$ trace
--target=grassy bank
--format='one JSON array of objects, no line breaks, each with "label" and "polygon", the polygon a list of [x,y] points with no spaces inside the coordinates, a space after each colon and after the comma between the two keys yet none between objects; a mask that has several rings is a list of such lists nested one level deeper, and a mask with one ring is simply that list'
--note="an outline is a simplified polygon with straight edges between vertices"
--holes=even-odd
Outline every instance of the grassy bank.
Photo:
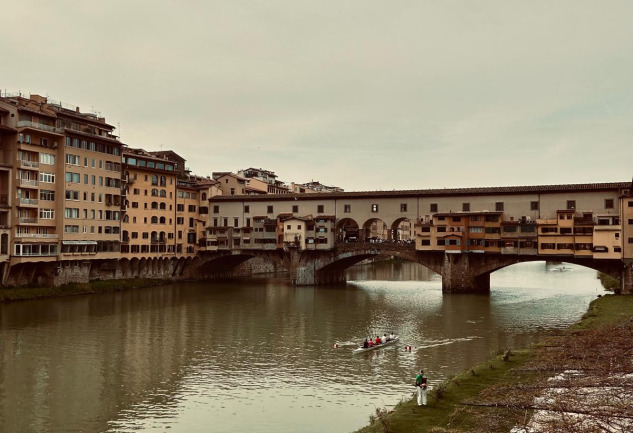
[{"label": "grassy bank", "polygon": [[28,300],[55,297],[97,293],[102,293],[162,285],[170,282],[158,279],[146,279],[138,278],[136,279],[104,280],[97,280],[86,283],[73,283],[55,287],[50,286],[36,287],[27,287],[5,288],[0,289],[0,302],[4,302]]},{"label": "grassy bank", "polygon": [[[584,317],[561,336],[552,338],[528,350],[515,353],[504,362],[504,355],[497,355],[488,361],[446,381],[430,392],[428,406],[418,407],[414,398],[407,399],[396,406],[393,411],[377,410],[370,420],[370,425],[358,431],[362,433],[385,432],[397,433],[402,432],[508,432],[515,425],[530,418],[535,397],[542,392],[547,378],[561,371],[580,368],[576,364],[581,357],[585,363],[587,340],[595,348],[591,353],[600,353],[599,366],[605,361],[605,353],[614,354],[623,349],[627,350],[633,314],[633,296],[623,296],[607,295],[593,301]],[[601,342],[605,343],[603,348],[596,348]]]}]

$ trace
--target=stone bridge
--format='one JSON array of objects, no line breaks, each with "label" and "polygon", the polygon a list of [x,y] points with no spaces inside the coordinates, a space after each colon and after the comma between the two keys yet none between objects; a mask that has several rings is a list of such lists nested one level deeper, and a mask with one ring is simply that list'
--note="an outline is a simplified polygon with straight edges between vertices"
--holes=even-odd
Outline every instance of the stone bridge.
[{"label": "stone bridge", "polygon": [[390,243],[337,243],[335,249],[299,251],[295,249],[257,250],[231,250],[211,252],[202,257],[197,268],[191,273],[200,278],[227,278],[249,275],[257,271],[247,264],[254,259],[255,267],[267,272],[278,271],[288,272],[294,285],[322,285],[344,283],[347,268],[364,260],[379,257],[393,257],[420,264],[441,275],[442,279],[442,288],[445,293],[490,293],[490,273],[513,264],[531,261],[559,260],[595,269],[620,279],[623,293],[632,293],[633,277],[630,267],[626,267],[620,260],[598,260],[590,258],[558,257],[531,255],[489,254],[458,254],[435,251],[417,251],[412,244]]}]

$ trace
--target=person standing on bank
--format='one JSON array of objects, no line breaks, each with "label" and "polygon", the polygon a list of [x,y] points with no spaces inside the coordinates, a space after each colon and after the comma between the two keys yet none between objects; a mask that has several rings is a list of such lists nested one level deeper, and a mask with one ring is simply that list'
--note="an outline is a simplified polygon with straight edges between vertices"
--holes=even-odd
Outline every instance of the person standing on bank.
[{"label": "person standing on bank", "polygon": [[417,388],[417,402],[418,406],[427,405],[427,378],[422,369],[416,377],[415,381],[415,385]]}]

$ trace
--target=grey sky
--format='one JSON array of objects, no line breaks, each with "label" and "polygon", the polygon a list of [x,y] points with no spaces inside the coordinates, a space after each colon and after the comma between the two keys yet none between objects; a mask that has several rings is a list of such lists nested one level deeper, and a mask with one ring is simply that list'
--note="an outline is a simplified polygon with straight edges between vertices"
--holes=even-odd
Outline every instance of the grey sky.
[{"label": "grey sky", "polygon": [[257,1],[13,1],[2,7],[0,86],[2,90],[44,94],[90,111],[93,106],[112,124],[120,123],[122,139],[128,145],[149,150],[172,149],[187,159],[192,172],[202,175],[254,166],[273,170],[285,181],[305,182],[313,179],[350,190],[399,189],[617,181],[630,179],[633,174],[633,1],[373,1],[322,1],[277,0]]}]

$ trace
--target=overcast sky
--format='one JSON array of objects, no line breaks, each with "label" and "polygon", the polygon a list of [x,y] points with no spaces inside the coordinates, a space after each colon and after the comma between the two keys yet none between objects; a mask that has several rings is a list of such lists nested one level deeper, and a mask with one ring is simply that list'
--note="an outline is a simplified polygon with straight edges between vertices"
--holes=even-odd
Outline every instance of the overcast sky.
[{"label": "overcast sky", "polygon": [[313,179],[350,190],[377,190],[625,181],[633,176],[633,1],[445,1],[303,0],[107,1],[11,1],[3,5],[0,32],[0,87],[3,91],[35,93],[101,113],[109,123],[117,125],[124,144],[149,150],[172,149],[185,158],[194,173],[208,176],[214,171],[232,171],[253,166],[275,171],[283,181],[305,182]]}]

